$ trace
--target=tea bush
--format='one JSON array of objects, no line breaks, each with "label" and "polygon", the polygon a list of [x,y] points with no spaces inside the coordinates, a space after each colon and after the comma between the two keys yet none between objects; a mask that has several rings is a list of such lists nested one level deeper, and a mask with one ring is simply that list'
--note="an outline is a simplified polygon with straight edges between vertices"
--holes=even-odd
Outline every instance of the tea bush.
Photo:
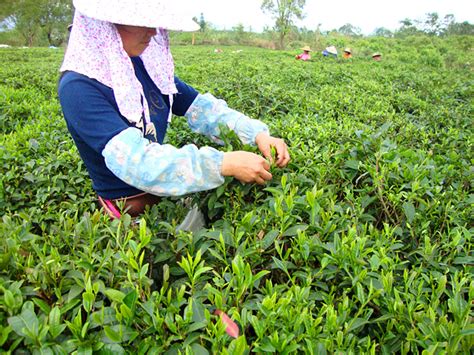
[{"label": "tea bush", "polygon": [[[473,308],[474,301],[473,256],[473,73],[465,50],[467,38],[460,41],[434,39],[428,42],[411,39],[360,40],[359,54],[376,46],[387,51],[380,63],[361,55],[347,61],[314,55],[312,62],[295,61],[293,52],[226,46],[221,54],[208,47],[173,47],[177,75],[201,91],[226,99],[230,106],[267,123],[274,134],[287,140],[292,158],[286,169],[272,169],[274,179],[265,186],[243,185],[229,178],[220,188],[191,196],[209,216],[208,228],[194,234],[175,231],[186,212],[182,199],[165,198],[136,223],[126,214],[121,220],[111,221],[98,209],[88,176],[65,126],[56,94],[62,51],[47,49],[1,49],[0,56],[5,65],[0,68],[0,211],[0,348],[7,353],[199,353],[428,353],[469,353],[474,345]],[[212,143],[190,131],[184,120],[174,117],[166,141],[178,146],[193,142],[200,145]],[[226,313],[238,326],[240,335],[234,339],[227,334],[216,309]],[[241,145],[231,132],[224,132],[225,150],[256,148]]]}]

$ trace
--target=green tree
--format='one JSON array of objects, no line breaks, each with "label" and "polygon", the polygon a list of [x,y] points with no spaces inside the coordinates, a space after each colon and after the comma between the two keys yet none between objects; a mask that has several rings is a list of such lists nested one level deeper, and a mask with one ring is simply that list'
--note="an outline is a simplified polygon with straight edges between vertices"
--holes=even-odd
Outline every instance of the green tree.
[{"label": "green tree", "polygon": [[455,21],[455,17],[451,14],[447,14],[443,20],[443,30],[442,34],[447,36],[452,35],[474,35],[474,25],[473,25],[466,21],[459,23]]},{"label": "green tree", "polygon": [[373,35],[379,37],[384,37],[388,38],[393,37],[393,32],[388,29],[383,27],[379,27],[375,29]]},{"label": "green tree", "polygon": [[282,50],[284,47],[284,42],[285,38],[291,30],[295,18],[300,19],[304,18],[303,10],[306,0],[263,0],[261,7],[263,11],[270,14],[276,20],[274,28],[279,33],[279,46]]},{"label": "green tree", "polygon": [[427,13],[424,22],[422,23],[423,31],[428,34],[431,35],[437,35],[441,34],[443,26],[443,25],[438,14],[439,13],[434,12],[432,13]]},{"label": "green tree", "polygon": [[19,0],[21,1],[14,2],[10,8],[11,12],[8,17],[13,20],[11,21],[14,23],[15,27],[24,39],[27,46],[32,46],[36,37],[37,37],[40,31],[40,15],[41,11],[40,6],[41,2],[34,0]]},{"label": "green tree", "polygon": [[409,18],[405,18],[405,19],[400,21],[401,25],[401,27],[396,31],[396,35],[399,36],[414,35],[420,33],[420,31],[417,27],[418,22],[410,19]]},{"label": "green tree", "polygon": [[235,34],[237,42],[238,43],[240,44],[246,39],[247,35],[245,31],[244,25],[241,23],[237,24],[239,25],[233,27],[232,30]]},{"label": "green tree", "polygon": [[337,31],[339,33],[347,36],[356,37],[361,35],[361,29],[358,27],[351,25],[353,24],[347,23],[339,28]]},{"label": "green tree", "polygon": [[66,27],[72,18],[72,8],[70,0],[19,0],[15,1],[9,0],[5,0],[0,6],[0,19],[6,21],[17,30],[24,39],[26,45],[32,46],[37,38],[44,32],[50,45],[60,45],[66,36]]},{"label": "green tree", "polygon": [[17,2],[13,0],[2,0],[0,3],[0,21],[2,22],[4,21],[11,16],[13,6]]},{"label": "green tree", "polygon": [[208,29],[209,25],[205,20],[204,17],[203,12],[202,14],[201,12],[199,20],[197,17],[193,17],[193,21],[197,23],[200,27],[200,32],[204,32]]},{"label": "green tree", "polygon": [[446,35],[469,35],[473,36],[474,34],[474,25],[469,23],[468,21],[465,21],[461,23],[454,22],[448,25],[447,29],[446,30]]},{"label": "green tree", "polygon": [[203,13],[201,13],[200,16],[199,22],[198,22],[200,27],[200,31],[204,33],[207,28],[207,22],[205,21]]},{"label": "green tree", "polygon": [[44,32],[47,37],[49,45],[59,46],[65,39],[67,35],[67,26],[72,20],[73,10],[70,1],[64,0],[43,0],[41,4],[40,19],[39,23]]}]

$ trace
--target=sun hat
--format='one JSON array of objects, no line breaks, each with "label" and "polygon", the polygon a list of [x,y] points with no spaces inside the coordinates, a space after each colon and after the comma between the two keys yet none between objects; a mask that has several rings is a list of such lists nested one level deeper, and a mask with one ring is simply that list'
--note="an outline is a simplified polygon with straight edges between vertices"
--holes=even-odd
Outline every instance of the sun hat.
[{"label": "sun hat", "polygon": [[301,50],[305,51],[309,51],[307,52],[311,51],[310,47],[306,45],[307,46],[302,47]]},{"label": "sun hat", "polygon": [[377,52],[376,52],[371,56],[374,57],[381,56],[381,53]]},{"label": "sun hat", "polygon": [[326,48],[326,51],[331,54],[336,55],[337,55],[337,50],[335,46],[330,46]]},{"label": "sun hat", "polygon": [[72,0],[76,10],[91,18],[116,24],[155,28],[160,28],[175,31],[197,31],[200,27],[196,22],[182,10],[185,6],[182,0],[166,1],[168,0]]},{"label": "sun hat", "polygon": [[347,46],[344,50],[344,52],[348,53],[352,53],[352,49],[348,47]]}]

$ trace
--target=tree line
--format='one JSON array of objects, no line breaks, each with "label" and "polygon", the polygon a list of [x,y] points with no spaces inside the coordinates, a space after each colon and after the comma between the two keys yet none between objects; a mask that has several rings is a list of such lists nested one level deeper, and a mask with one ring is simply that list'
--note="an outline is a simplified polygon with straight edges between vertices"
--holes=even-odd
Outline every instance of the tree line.
[{"label": "tree line", "polygon": [[25,45],[31,46],[38,42],[40,37],[44,37],[50,46],[59,46],[67,39],[67,25],[72,21],[73,11],[72,0],[2,0],[0,7],[0,20],[4,31],[12,31],[23,39]]},{"label": "tree line", "polygon": [[[67,25],[71,23],[74,11],[71,0],[3,0],[0,4],[0,25],[2,30],[0,38],[9,38],[16,37],[16,41],[28,46],[46,43],[51,46],[59,46],[67,40]],[[316,29],[299,28],[294,24],[305,17],[304,8],[307,0],[262,0],[261,7],[263,12],[270,15],[274,21],[274,25],[270,28],[265,28],[262,37],[270,33],[276,36],[277,48],[285,48],[288,38],[317,34],[323,35],[338,34],[354,37],[362,37],[360,28],[349,23],[330,31],[321,31],[319,24]],[[468,22],[457,22],[452,14],[440,16],[437,12],[426,14],[425,19],[415,20],[407,18],[400,21],[400,27],[394,31],[381,27],[375,29],[372,35],[383,37],[398,37],[421,34],[435,36],[466,35],[474,35],[474,26]],[[216,32],[211,23],[205,20],[203,12],[193,19],[199,24],[201,33]],[[241,23],[232,28],[233,35],[241,39],[248,37],[248,32]]]}]

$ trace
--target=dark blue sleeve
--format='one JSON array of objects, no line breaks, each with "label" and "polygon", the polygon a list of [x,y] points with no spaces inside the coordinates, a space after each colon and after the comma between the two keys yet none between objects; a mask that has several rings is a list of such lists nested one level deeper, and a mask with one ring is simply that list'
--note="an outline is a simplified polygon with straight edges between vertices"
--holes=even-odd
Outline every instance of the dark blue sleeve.
[{"label": "dark blue sleeve", "polygon": [[68,72],[63,77],[60,82],[58,91],[63,113],[68,125],[68,127],[75,140],[79,139],[91,149],[97,153],[101,154],[108,141],[122,131],[130,127],[120,115],[114,99],[113,92],[110,88],[91,79],[76,73]]},{"label": "dark blue sleeve", "polygon": [[175,76],[175,83],[179,94],[174,95],[173,108],[172,110],[175,115],[179,116],[183,116],[191,105],[199,93],[194,88],[180,80],[179,78]]}]

